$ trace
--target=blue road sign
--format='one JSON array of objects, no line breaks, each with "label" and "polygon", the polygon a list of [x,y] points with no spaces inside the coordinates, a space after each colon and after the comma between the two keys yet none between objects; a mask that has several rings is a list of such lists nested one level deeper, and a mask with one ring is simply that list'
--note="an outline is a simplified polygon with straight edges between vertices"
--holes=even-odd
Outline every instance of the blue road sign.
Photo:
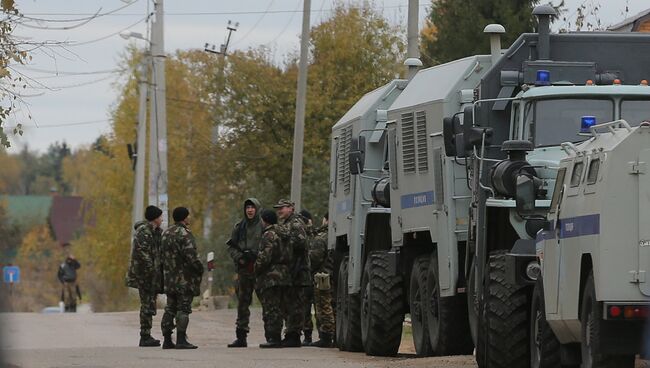
[{"label": "blue road sign", "polygon": [[7,266],[3,267],[3,278],[5,283],[19,283],[20,281],[20,268],[17,266]]}]

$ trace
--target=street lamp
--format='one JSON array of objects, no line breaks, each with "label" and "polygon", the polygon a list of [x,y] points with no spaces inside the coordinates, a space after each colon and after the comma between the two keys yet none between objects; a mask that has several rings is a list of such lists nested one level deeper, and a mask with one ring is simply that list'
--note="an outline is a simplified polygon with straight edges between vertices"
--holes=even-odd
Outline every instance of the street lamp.
[{"label": "street lamp", "polygon": [[146,39],[142,33],[130,31],[123,31],[119,33],[120,37],[121,37],[126,40],[133,38],[144,40],[148,42],[151,42],[147,39]]}]

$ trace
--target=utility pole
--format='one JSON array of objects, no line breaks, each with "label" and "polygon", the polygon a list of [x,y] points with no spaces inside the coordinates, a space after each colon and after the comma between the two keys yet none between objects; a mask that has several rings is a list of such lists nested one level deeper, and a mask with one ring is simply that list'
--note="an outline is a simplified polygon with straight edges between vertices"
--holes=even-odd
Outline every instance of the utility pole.
[{"label": "utility pole", "polygon": [[[163,221],[161,226],[165,229],[168,225],[168,201],[167,146],[166,95],[165,70],[164,31],[164,21],[163,0],[155,0],[155,17],[151,31],[151,51],[153,62],[152,78],[153,92],[151,100],[151,132],[150,136],[151,140],[150,145],[154,146],[151,152],[156,151],[156,156],[152,166],[155,168],[154,175],[150,179],[150,189],[149,198],[154,200],[151,204],[156,204],[163,212]],[[155,183],[155,192],[151,192],[154,186]]]},{"label": "utility pole", "polygon": [[420,59],[419,44],[419,0],[409,0],[408,5],[407,47],[407,58],[404,64],[408,67],[408,80],[412,79],[423,64]]},{"label": "utility pole", "polygon": [[311,0],[304,0],[300,55],[299,71],[297,87],[296,106],[294,135],[292,168],[291,191],[291,199],[295,204],[296,211],[301,209],[301,194],[304,134],[305,116],[307,77],[308,49],[309,40]]},{"label": "utility pole", "polygon": [[[224,81],[225,56],[226,57],[232,33],[236,31],[239,25],[239,21],[233,24],[231,20],[229,20],[227,25],[228,35],[225,44],[221,44],[219,51],[216,50],[216,46],[213,44],[205,43],[204,51],[222,56],[222,64],[217,77],[217,81]],[[212,225],[212,221],[213,203],[209,200],[204,219],[203,237],[207,239],[209,237]],[[218,143],[218,132],[219,128],[217,123],[218,119],[215,116],[211,137],[211,142],[213,147],[211,160],[217,160],[215,149]],[[211,193],[213,193],[216,180],[213,172],[210,173],[213,175],[210,179]],[[220,97],[219,95],[216,101],[219,101]],[[225,86],[222,86],[221,92]]]},{"label": "utility pole", "polygon": [[145,168],[146,132],[146,113],[147,91],[148,87],[147,78],[147,70],[146,61],[149,57],[145,55],[144,59],[139,66],[138,74],[139,96],[139,108],[137,134],[136,152],[135,155],[136,159],[134,192],[133,215],[133,223],[143,219],[144,215]]},{"label": "utility pole", "polygon": [[204,51],[211,53],[222,55],[223,57],[227,56],[227,51],[231,37],[232,33],[236,31],[239,25],[239,21],[233,25],[231,20],[229,20],[227,25],[228,35],[225,44],[221,44],[219,52],[216,49],[216,45],[207,43],[205,43]]}]

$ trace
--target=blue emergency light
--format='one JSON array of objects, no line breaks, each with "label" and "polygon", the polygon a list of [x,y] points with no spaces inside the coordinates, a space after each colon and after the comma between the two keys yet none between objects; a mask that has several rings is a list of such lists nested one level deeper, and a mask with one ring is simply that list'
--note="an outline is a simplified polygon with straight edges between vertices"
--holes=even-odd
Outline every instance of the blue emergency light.
[{"label": "blue emergency light", "polygon": [[583,116],[581,119],[581,127],[580,132],[583,133],[589,133],[591,127],[595,125],[596,125],[596,117],[594,116]]},{"label": "blue emergency light", "polygon": [[536,76],[536,82],[535,84],[539,86],[546,86],[551,84],[551,78],[550,71],[546,70],[538,70]]}]

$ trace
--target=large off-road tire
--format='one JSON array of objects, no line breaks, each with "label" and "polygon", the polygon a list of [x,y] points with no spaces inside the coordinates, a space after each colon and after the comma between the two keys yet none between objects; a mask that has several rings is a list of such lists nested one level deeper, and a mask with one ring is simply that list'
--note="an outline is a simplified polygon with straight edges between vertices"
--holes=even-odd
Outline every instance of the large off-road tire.
[{"label": "large off-road tire", "polygon": [[601,333],[601,326],[603,322],[603,309],[602,304],[597,301],[595,291],[595,286],[593,274],[590,274],[587,279],[583,293],[581,309],[581,338],[582,336],[581,348],[582,362],[581,367],[586,368],[631,368],[635,366],[635,355],[612,355],[600,353],[597,348],[599,344]]},{"label": "large off-road tire", "polygon": [[560,350],[560,343],[546,320],[543,283],[541,277],[536,283],[532,296],[531,302],[530,335],[530,368],[556,368],[561,367]]},{"label": "large off-road tire", "polygon": [[426,305],[427,321],[430,340],[434,355],[441,356],[471,354],[473,349],[473,345],[469,328],[467,312],[467,300],[465,295],[457,295],[449,297],[441,297],[440,293],[437,252],[434,252],[431,256],[429,271],[427,279],[427,291],[428,301]]},{"label": "large off-road tire", "polygon": [[498,251],[490,254],[487,270],[488,282],[483,324],[485,329],[485,360],[488,368],[528,368],[530,363],[529,350],[529,343],[530,287],[513,285],[506,280],[506,257],[504,251]]},{"label": "large off-road tire", "polygon": [[338,274],[338,281],[336,293],[336,344],[340,351],[363,351],[363,347],[361,343],[360,316],[360,306],[358,294],[350,295],[347,289],[348,267],[348,262],[349,258],[347,256],[341,261]]},{"label": "large off-road tire", "polygon": [[417,356],[431,356],[433,352],[430,344],[426,308],[426,304],[428,299],[427,286],[427,282],[430,258],[428,255],[422,255],[415,259],[410,278],[409,295],[409,302],[413,341]]},{"label": "large off-road tire", "polygon": [[362,339],[365,352],[369,355],[378,356],[396,356],[401,342],[402,327],[404,318],[404,293],[401,275],[391,273],[387,252],[374,252],[368,257],[364,270],[361,293],[361,321]]}]

